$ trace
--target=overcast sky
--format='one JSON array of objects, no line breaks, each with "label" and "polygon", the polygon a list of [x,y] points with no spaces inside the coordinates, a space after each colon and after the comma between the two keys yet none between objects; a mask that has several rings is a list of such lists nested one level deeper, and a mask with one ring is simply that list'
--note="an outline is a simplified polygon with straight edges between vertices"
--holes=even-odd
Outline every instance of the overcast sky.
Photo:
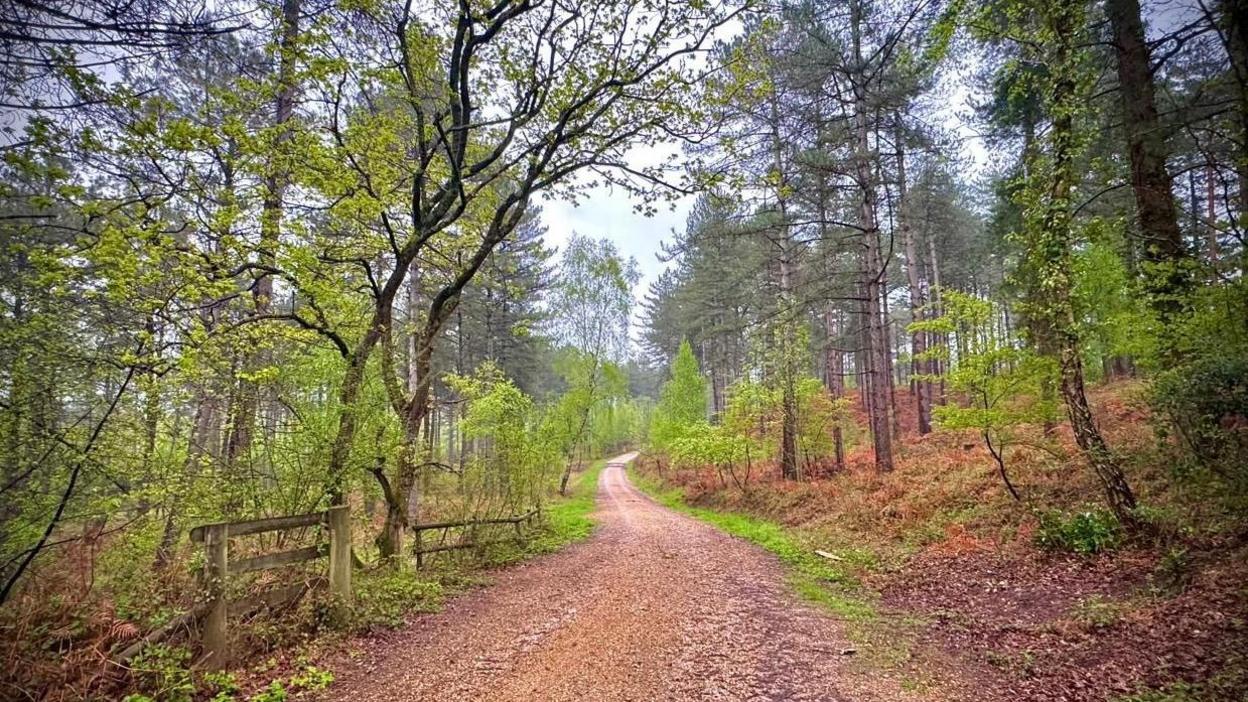
[{"label": "overcast sky", "polygon": [[618,188],[613,190],[602,185],[588,192],[581,200],[579,206],[563,201],[552,201],[543,203],[542,219],[548,230],[546,238],[548,244],[561,248],[573,233],[596,238],[606,238],[614,242],[623,256],[635,259],[642,277],[634,292],[635,299],[640,303],[650,283],[667,266],[659,261],[656,255],[660,250],[660,242],[672,240],[673,230],[683,231],[687,215],[694,199],[691,195],[678,201],[674,212],[667,203],[658,203],[659,211],[651,218],[633,211],[635,200]]}]

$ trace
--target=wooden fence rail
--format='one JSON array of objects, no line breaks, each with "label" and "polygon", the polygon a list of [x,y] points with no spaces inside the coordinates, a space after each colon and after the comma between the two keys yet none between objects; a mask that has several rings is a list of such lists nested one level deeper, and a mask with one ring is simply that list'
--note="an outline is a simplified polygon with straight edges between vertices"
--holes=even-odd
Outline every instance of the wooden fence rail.
[{"label": "wooden fence rail", "polygon": [[[423,557],[429,554],[470,548],[487,545],[476,541],[475,534],[476,527],[483,525],[514,524],[517,538],[521,537],[521,524],[531,525],[534,518],[540,517],[540,508],[536,508],[524,514],[507,517],[438,522],[412,525],[408,527],[415,533],[413,552],[416,558],[417,567],[423,567]],[[423,534],[427,531],[444,531],[453,528],[468,528],[473,530],[472,540],[451,544],[441,544],[424,547]]]},{"label": "wooden fence rail", "polygon": [[[204,655],[203,662],[209,668],[223,668],[229,664],[228,621],[229,608],[227,583],[230,575],[275,568],[329,556],[329,586],[340,606],[349,607],[352,598],[351,577],[351,542],[349,510],[348,506],[336,506],[322,512],[237,522],[208,524],[194,528],[190,534],[192,542],[204,544],[206,556],[202,579],[208,602],[202,630]],[[327,525],[330,538],[329,544],[302,548],[234,561],[229,561],[229,538],[275,531],[283,531],[309,527]]]}]

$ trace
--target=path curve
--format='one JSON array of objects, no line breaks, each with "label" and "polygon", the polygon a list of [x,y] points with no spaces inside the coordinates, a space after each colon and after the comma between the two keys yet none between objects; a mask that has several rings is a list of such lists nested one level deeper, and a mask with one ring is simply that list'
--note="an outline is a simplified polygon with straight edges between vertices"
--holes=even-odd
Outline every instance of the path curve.
[{"label": "path curve", "polygon": [[847,645],[835,620],[795,600],[784,584],[782,566],[763,550],[654,503],[630,484],[623,469],[636,453],[613,458],[601,473],[595,517],[600,526],[591,538],[562,551],[500,571],[494,584],[450,601],[442,612],[418,618],[410,626],[382,639],[339,672],[325,699],[357,701],[584,700],[595,702],[622,700],[873,700],[894,696],[860,688],[865,681],[845,674]]}]

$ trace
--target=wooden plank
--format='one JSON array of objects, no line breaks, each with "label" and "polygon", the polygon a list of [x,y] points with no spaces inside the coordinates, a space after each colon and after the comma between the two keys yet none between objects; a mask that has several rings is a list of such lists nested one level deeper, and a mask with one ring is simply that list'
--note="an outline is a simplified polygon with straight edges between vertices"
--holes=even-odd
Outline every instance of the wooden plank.
[{"label": "wooden plank", "polygon": [[414,552],[417,556],[434,553],[447,551],[469,549],[480,547],[484,547],[507,544],[508,540],[495,540],[483,542],[472,542],[434,546]]},{"label": "wooden plank", "polygon": [[235,561],[230,564],[229,570],[230,574],[237,574],[280,567],[316,559],[325,555],[329,552],[328,547],[324,545],[312,546]]},{"label": "wooden plank", "polygon": [[472,520],[453,522],[444,522],[412,525],[409,528],[414,531],[419,532],[429,530],[497,524],[514,524],[528,519],[538,512],[534,510],[528,513],[520,515],[508,517]]},{"label": "wooden plank", "polygon": [[473,548],[478,544],[472,543],[463,543],[461,544],[451,544],[429,547],[413,552],[418,556],[447,551]]},{"label": "wooden plank", "polygon": [[208,527],[226,525],[229,529],[229,536],[233,537],[275,531],[302,528],[326,523],[326,512],[318,512],[309,514],[277,517],[228,523],[221,523],[199,526],[191,530],[190,536],[192,541],[198,543],[203,541],[205,531]]},{"label": "wooden plank", "polygon": [[324,578],[317,578],[307,582],[301,582],[273,587],[237,600],[231,603],[231,610],[239,617],[247,617],[261,609],[274,609],[286,606],[297,600],[313,588],[324,583]]}]

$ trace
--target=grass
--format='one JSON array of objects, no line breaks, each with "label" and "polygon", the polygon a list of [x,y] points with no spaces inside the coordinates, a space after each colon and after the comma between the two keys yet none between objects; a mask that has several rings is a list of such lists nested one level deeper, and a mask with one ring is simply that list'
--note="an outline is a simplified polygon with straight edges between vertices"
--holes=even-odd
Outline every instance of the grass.
[{"label": "grass", "polygon": [[396,627],[402,625],[409,613],[438,611],[446,598],[487,582],[489,578],[481,569],[503,566],[557,550],[571,543],[587,538],[593,531],[594,523],[589,517],[594,508],[598,476],[607,463],[603,458],[571,477],[569,496],[556,496],[543,510],[540,526],[523,541],[513,541],[509,524],[495,530],[504,535],[477,557],[463,558],[456,556],[438,559],[419,570],[406,563],[396,569],[381,569],[360,574],[354,629],[365,630],[374,626]]},{"label": "grass", "polygon": [[534,545],[541,552],[550,552],[568,544],[588,538],[596,525],[589,515],[594,511],[598,480],[601,471],[606,467],[606,458],[594,462],[586,469],[572,476],[568,496],[557,498],[545,508],[543,515],[545,522],[545,533],[534,541]]},{"label": "grass", "polygon": [[798,531],[765,519],[742,513],[703,508],[688,503],[681,488],[668,488],[655,479],[629,467],[629,479],[649,496],[664,506],[707,523],[730,535],[744,539],[774,554],[786,567],[786,582],[799,597],[829,612],[843,622],[846,635],[862,649],[867,659],[878,666],[891,668],[903,665],[910,659],[921,622],[916,619],[887,617],[880,613],[874,602],[874,596],[846,566],[864,563],[863,555],[853,549],[844,552],[833,552],[839,561],[816,555],[814,546]]},{"label": "grass", "polygon": [[[875,615],[873,606],[862,599],[862,588],[855,577],[834,561],[817,555],[812,548],[802,543],[795,533],[778,524],[746,514],[714,510],[688,505],[680,488],[665,488],[652,478],[630,469],[629,478],[643,491],[664,506],[710,524],[724,532],[751,542],[776,555],[789,569],[789,579],[795,590],[805,598],[849,619],[872,619]],[[836,590],[857,595],[852,597],[844,595]],[[829,586],[837,586],[835,591]]]}]

